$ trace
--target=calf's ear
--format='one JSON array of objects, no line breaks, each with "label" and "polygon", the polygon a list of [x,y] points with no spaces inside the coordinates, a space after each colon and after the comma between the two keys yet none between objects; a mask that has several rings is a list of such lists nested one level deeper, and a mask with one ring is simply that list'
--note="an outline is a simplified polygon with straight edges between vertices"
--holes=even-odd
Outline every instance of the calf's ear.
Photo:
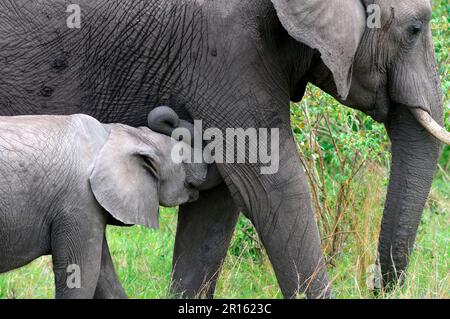
[{"label": "calf's ear", "polygon": [[98,203],[116,219],[128,225],[140,225],[152,228],[159,228],[159,198],[158,194],[159,176],[159,169],[160,165],[158,151],[148,138],[144,139],[140,134],[139,130],[119,125],[114,125],[111,130],[109,137],[97,156],[90,178],[91,189]]},{"label": "calf's ear", "polygon": [[338,93],[342,99],[346,99],[349,93],[352,76],[352,67],[354,59],[366,25],[366,15],[364,7],[361,0],[272,0],[278,16],[284,28],[286,29],[290,36],[299,41],[320,52],[322,60],[332,73]]}]

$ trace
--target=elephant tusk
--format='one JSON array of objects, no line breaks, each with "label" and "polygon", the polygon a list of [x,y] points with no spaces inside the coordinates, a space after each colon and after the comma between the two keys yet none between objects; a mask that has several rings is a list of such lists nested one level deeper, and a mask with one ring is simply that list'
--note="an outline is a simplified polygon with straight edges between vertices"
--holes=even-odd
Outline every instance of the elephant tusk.
[{"label": "elephant tusk", "polygon": [[431,116],[430,114],[423,110],[418,108],[412,108],[414,109],[409,109],[418,122],[431,134],[440,141],[450,146],[450,133],[436,122]]}]

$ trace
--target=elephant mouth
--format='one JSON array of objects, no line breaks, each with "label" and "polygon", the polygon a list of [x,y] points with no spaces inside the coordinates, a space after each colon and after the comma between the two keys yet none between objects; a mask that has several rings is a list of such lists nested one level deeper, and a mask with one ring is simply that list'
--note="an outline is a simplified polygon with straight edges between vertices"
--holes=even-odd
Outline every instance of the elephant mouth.
[{"label": "elephant mouth", "polygon": [[377,122],[381,123],[385,123],[388,117],[388,112],[382,111],[377,107],[373,107],[373,108],[364,111],[365,113],[371,117]]},{"label": "elephant mouth", "polygon": [[379,89],[377,90],[374,103],[367,113],[369,115],[376,121],[380,123],[385,123],[388,119],[390,109],[393,102],[390,98],[385,88],[380,85]]},{"label": "elephant mouth", "polygon": [[394,102],[390,99],[385,90],[379,89],[373,97],[367,97],[367,100],[363,98],[362,100],[358,99],[354,100],[350,98],[344,101],[338,99],[338,101],[347,106],[360,111],[371,117],[374,120],[379,123],[384,123],[388,120],[390,107]]},{"label": "elephant mouth", "polygon": [[198,200],[199,198],[199,191],[197,190],[192,190],[189,192],[189,196],[188,203],[194,202]]}]

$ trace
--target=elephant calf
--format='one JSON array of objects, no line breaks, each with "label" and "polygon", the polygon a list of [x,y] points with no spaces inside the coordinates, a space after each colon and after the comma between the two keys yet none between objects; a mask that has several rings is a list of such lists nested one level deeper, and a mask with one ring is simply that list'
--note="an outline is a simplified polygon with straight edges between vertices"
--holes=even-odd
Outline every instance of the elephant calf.
[{"label": "elephant calf", "polygon": [[105,125],[86,115],[66,116],[40,116],[0,117],[0,273],[20,267],[43,255],[52,254],[57,298],[93,298],[106,255],[110,258],[104,235],[107,224],[114,223],[158,227],[158,205],[173,206],[197,199],[199,186],[206,180],[207,169],[204,164],[174,163],[170,155],[176,141],[166,136],[154,132],[147,128],[135,128],[118,124]]}]

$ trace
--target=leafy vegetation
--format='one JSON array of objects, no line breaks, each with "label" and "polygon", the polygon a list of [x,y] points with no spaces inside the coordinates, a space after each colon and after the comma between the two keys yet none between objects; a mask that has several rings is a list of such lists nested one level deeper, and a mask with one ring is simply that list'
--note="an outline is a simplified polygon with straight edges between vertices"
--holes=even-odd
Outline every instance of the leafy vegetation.
[{"label": "leafy vegetation", "polygon": [[[309,178],[330,276],[336,298],[374,298],[370,288],[379,230],[386,189],[390,158],[388,141],[383,126],[360,113],[341,106],[333,98],[310,86],[302,103],[292,105],[292,119],[294,132],[299,145],[301,158]],[[382,294],[379,298],[449,298],[450,286],[449,266],[450,214],[450,147],[446,147],[440,160],[440,164],[419,230],[415,251],[412,256],[405,285],[388,294]],[[171,271],[172,253],[176,228],[176,213],[174,209],[162,209],[161,230],[153,231],[138,227],[128,228],[108,228],[108,239],[119,275],[129,296],[135,298],[167,298]],[[281,293],[269,261],[253,227],[247,219],[241,216],[218,283],[216,298],[282,298]],[[50,258],[44,257],[26,267],[0,276],[0,298],[53,298],[53,277]],[[448,42],[450,38],[450,6],[448,0],[434,1],[433,31],[445,103],[445,126],[450,130],[450,67]]]}]

